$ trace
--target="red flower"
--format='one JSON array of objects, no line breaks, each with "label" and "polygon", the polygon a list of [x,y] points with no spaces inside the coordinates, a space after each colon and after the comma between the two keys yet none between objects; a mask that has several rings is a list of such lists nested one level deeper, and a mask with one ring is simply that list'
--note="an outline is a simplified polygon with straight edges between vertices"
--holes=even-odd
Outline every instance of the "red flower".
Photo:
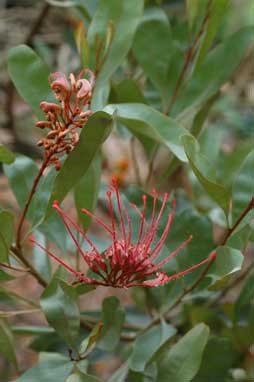
[{"label": "red flower", "polygon": [[[98,280],[87,277],[72,268],[62,260],[43,247],[32,238],[29,239],[43,250],[56,261],[71,272],[82,282],[94,285],[99,285],[126,288],[136,286],[155,287],[169,282],[192,271],[207,262],[213,260],[216,255],[214,251],[206,259],[195,265],[179,273],[169,276],[164,272],[160,270],[169,260],[175,256],[193,239],[191,235],[179,247],[158,263],[156,261],[162,249],[169,232],[176,208],[175,200],[173,200],[173,210],[168,216],[166,225],[160,239],[154,244],[155,235],[169,196],[166,192],[160,209],[156,217],[156,210],[157,198],[156,191],[153,191],[153,207],[150,226],[148,225],[145,216],[147,200],[146,202],[146,195],[143,195],[143,209],[141,212],[134,203],[129,205],[136,210],[140,217],[140,224],[138,238],[135,244],[133,241],[131,220],[128,211],[119,194],[116,181],[114,178],[111,188],[107,193],[111,218],[111,226],[109,226],[86,209],[82,209],[82,212],[90,216],[109,233],[112,238],[113,244],[101,255],[92,242],[74,221],[66,214],[61,209],[57,201],[54,202],[53,206],[59,214],[62,219],[65,226],[84,260],[92,271],[99,276]],[[113,211],[112,198],[112,191],[116,199],[122,234],[122,239],[119,239],[116,230],[116,223]],[[74,234],[72,233],[74,228],[87,242],[91,248],[90,252],[84,252]],[[153,276],[156,276],[150,279],[146,279]]]}]

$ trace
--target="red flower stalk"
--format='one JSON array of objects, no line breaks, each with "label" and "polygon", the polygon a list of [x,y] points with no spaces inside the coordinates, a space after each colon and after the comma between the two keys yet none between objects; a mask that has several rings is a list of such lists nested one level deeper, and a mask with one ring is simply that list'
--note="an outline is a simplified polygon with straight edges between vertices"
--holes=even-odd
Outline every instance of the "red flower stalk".
[{"label": "red flower stalk", "polygon": [[[168,216],[166,225],[160,239],[154,244],[155,236],[168,199],[168,194],[165,193],[161,207],[156,217],[156,213],[157,195],[155,189],[153,192],[153,207],[150,226],[148,224],[145,215],[147,202],[146,195],[143,195],[143,208],[141,212],[135,204],[129,205],[136,210],[140,217],[140,224],[138,237],[136,243],[133,242],[131,220],[126,207],[122,200],[118,190],[117,184],[114,178],[111,188],[107,193],[108,200],[111,219],[111,227],[83,207],[82,212],[91,217],[108,232],[112,239],[113,243],[103,254],[100,254],[92,242],[74,221],[66,214],[61,209],[57,201],[54,202],[53,206],[59,214],[65,226],[84,260],[88,266],[100,279],[92,279],[75,270],[32,238],[29,239],[38,246],[57,262],[72,273],[82,282],[94,285],[99,285],[123,288],[128,288],[136,286],[155,287],[169,282],[194,270],[207,262],[213,260],[216,255],[214,251],[206,259],[195,265],[179,273],[169,276],[164,272],[160,270],[167,262],[175,256],[193,239],[191,235],[180,246],[159,262],[156,261],[162,249],[169,232],[176,208],[176,203],[173,199],[173,210]],[[112,192],[116,199],[122,234],[122,239],[119,239],[116,230],[116,222],[113,211]],[[77,231],[87,242],[92,249],[88,252],[84,252],[74,234],[73,229]],[[144,281],[146,279],[155,275],[155,277]]]},{"label": "red flower stalk", "polygon": [[[56,99],[61,103],[59,104],[45,102],[41,102],[40,107],[45,114],[46,120],[37,122],[36,126],[42,129],[47,128],[51,130],[45,138],[41,139],[38,143],[39,146],[43,146],[45,151],[45,160],[48,166],[53,163],[58,171],[61,165],[58,155],[64,153],[69,154],[75,146],[79,139],[79,135],[77,129],[83,127],[92,113],[89,109],[93,89],[95,81],[94,74],[88,69],[81,71],[77,79],[71,73],[69,82],[64,74],[60,72],[52,73],[49,77],[49,82]],[[81,77],[86,73],[90,74],[90,81]]]}]

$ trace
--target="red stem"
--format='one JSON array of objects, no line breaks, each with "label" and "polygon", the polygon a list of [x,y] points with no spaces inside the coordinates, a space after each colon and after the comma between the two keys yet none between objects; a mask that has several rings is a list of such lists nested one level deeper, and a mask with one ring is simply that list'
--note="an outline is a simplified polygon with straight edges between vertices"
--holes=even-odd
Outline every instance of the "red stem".
[{"label": "red stem", "polygon": [[28,210],[29,206],[36,191],[39,181],[42,176],[44,171],[48,165],[49,157],[43,161],[39,171],[33,183],[33,185],[30,192],[22,212],[18,223],[16,234],[16,247],[20,249],[21,247],[21,236],[23,224]]}]

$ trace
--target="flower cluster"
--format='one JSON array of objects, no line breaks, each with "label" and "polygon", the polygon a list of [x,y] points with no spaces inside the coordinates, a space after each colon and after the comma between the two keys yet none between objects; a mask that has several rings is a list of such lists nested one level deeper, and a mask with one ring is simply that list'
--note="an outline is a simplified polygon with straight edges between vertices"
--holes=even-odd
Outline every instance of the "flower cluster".
[{"label": "flower cluster", "polygon": [[[79,281],[90,284],[116,287],[123,288],[128,288],[136,286],[155,287],[169,282],[192,271],[207,262],[213,260],[216,255],[215,252],[199,263],[179,273],[169,276],[165,272],[160,270],[167,262],[175,256],[193,239],[191,235],[176,249],[162,260],[156,263],[156,261],[160,253],[167,238],[174,215],[176,207],[175,199],[173,202],[173,211],[168,215],[166,224],[163,232],[157,243],[154,243],[159,224],[168,200],[168,194],[165,192],[161,207],[156,216],[157,195],[155,189],[153,192],[153,207],[150,226],[148,223],[145,216],[147,205],[147,197],[143,194],[143,208],[141,212],[135,204],[129,205],[136,210],[140,218],[139,234],[135,243],[133,242],[132,233],[132,225],[129,213],[120,196],[116,180],[113,179],[112,185],[107,194],[111,219],[111,224],[110,226],[84,208],[81,211],[91,217],[108,232],[112,239],[113,244],[101,255],[92,242],[74,221],[66,214],[61,209],[57,201],[54,202],[53,206],[60,216],[64,224],[82,257],[88,266],[99,278],[94,279],[85,276],[81,273],[75,270],[40,244],[33,237],[29,239],[42,249],[51,257],[77,277]],[[119,219],[121,227],[121,240],[118,236],[116,229],[116,222],[113,210],[113,205],[112,196],[115,196],[119,215]],[[75,229],[87,242],[92,249],[88,252],[84,252],[72,230]]]},{"label": "flower cluster", "polygon": [[[37,122],[36,126],[42,129],[47,128],[50,130],[46,137],[42,139],[38,142],[38,146],[43,146],[45,151],[45,159],[47,166],[54,164],[58,171],[61,166],[59,158],[59,154],[65,153],[69,154],[75,146],[79,139],[79,134],[76,129],[83,127],[92,113],[89,107],[91,101],[92,93],[95,82],[95,78],[93,73],[88,68],[79,73],[77,80],[71,73],[69,81],[63,73],[59,72],[54,73],[49,76],[49,82],[56,99],[61,103],[59,104],[45,102],[41,102],[40,107],[45,114],[46,120]],[[87,73],[90,75],[90,80],[81,77]]]}]

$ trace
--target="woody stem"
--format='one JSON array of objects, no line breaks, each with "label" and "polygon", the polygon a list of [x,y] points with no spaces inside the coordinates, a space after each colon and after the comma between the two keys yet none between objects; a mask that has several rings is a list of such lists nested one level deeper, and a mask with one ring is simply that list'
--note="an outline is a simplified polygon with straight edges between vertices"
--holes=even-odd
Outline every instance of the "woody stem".
[{"label": "woody stem", "polygon": [[31,190],[27,199],[24,207],[18,222],[16,234],[16,247],[20,249],[21,247],[21,236],[23,224],[31,202],[34,195],[36,191],[39,181],[43,174],[48,164],[50,157],[46,157],[48,158],[45,158],[33,183]]}]

